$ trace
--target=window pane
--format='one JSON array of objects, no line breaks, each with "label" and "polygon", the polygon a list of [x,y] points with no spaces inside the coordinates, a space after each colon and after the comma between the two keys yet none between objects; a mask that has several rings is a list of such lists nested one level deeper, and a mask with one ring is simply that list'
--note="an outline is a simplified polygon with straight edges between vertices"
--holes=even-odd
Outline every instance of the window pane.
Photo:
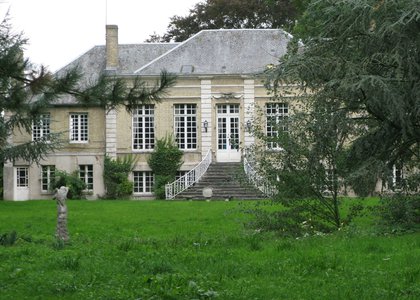
[{"label": "window pane", "polygon": [[47,192],[50,191],[51,187],[51,183],[55,176],[55,166],[53,165],[44,165],[46,166],[42,166],[41,185],[41,189],[43,192]]},{"label": "window pane", "polygon": [[93,190],[93,165],[80,165],[79,168],[79,177],[85,182],[86,186],[86,190]]},{"label": "window pane", "polygon": [[[279,130],[283,131],[287,131],[287,125],[285,122],[288,116],[288,103],[266,103],[266,133],[268,138],[272,137],[274,140],[278,136]],[[268,148],[280,148],[280,145],[274,141],[270,141],[266,144]]]},{"label": "window pane", "polygon": [[155,134],[154,131],[154,105],[143,105],[138,108],[134,111],[133,118],[133,149],[138,150],[149,149],[153,149],[154,147]]},{"label": "window pane", "polygon": [[82,114],[71,114],[70,117],[70,140],[74,142],[87,142],[88,140],[88,116],[87,112]]},{"label": "window pane", "polygon": [[50,133],[50,114],[42,114],[34,122],[32,126],[32,137],[34,141],[40,140],[40,139],[48,137]]},{"label": "window pane", "polygon": [[17,187],[28,187],[28,168],[26,167],[17,167],[16,169],[16,173],[17,177],[16,179]]},{"label": "window pane", "polygon": [[154,176],[152,172],[150,171],[134,171],[133,174],[134,183],[133,186],[133,192],[136,193],[152,193],[152,190],[154,182]]},{"label": "window pane", "polygon": [[196,104],[182,104],[178,105],[175,105],[174,114],[175,114],[174,118],[175,124],[174,123],[175,130],[175,134],[176,140],[180,149],[196,149],[197,145],[197,125],[196,108]]}]

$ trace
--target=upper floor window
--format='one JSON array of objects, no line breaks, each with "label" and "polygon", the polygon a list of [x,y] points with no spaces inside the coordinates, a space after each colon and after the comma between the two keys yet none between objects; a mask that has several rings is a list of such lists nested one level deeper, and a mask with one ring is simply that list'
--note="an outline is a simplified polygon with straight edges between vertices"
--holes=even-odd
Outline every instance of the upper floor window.
[{"label": "upper floor window", "polygon": [[89,142],[88,141],[88,114],[86,113],[74,113],[70,114],[70,142],[81,143]]},{"label": "upper floor window", "polygon": [[32,140],[35,141],[43,139],[48,139],[48,135],[50,134],[50,115],[49,113],[47,114],[42,114],[37,118],[34,121],[32,125]]},{"label": "upper floor window", "polygon": [[153,149],[155,140],[154,123],[154,105],[143,105],[134,110],[132,119],[133,129],[132,135],[133,141],[133,150],[146,150]]},{"label": "upper floor window", "polygon": [[197,123],[196,108],[196,104],[178,104],[174,106],[175,135],[178,145],[179,149],[192,150],[197,148]]},{"label": "upper floor window", "polygon": [[[288,103],[266,103],[266,133],[268,138],[267,147],[273,149],[279,149],[281,148],[278,142],[274,141],[280,131],[287,131],[287,126],[285,121],[288,117],[289,113]],[[271,138],[274,140],[270,141],[270,139]]]},{"label": "upper floor window", "polygon": [[93,165],[79,165],[79,178],[83,180],[85,182],[86,186],[86,190],[93,190]]},{"label": "upper floor window", "polygon": [[41,191],[43,192],[47,192],[51,190],[51,183],[55,176],[55,166],[53,165],[44,165],[42,166],[41,181]]}]

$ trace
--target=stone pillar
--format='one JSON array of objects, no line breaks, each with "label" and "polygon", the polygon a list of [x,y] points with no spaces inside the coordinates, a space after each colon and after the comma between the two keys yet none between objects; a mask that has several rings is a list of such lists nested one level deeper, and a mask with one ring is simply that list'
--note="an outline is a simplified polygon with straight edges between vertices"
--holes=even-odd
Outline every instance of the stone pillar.
[{"label": "stone pillar", "polygon": [[[200,125],[201,131],[201,147],[202,157],[204,157],[208,151],[212,146],[212,129],[213,125],[212,118],[211,95],[211,79],[201,79],[201,127]],[[205,130],[203,125],[206,120],[207,124],[207,133]],[[212,149],[213,151],[216,149]]]},{"label": "stone pillar", "polygon": [[116,25],[106,25],[106,70],[109,71],[117,70],[119,66],[118,40],[118,26]]},{"label": "stone pillar", "polygon": [[247,125],[248,121],[253,122],[253,113],[255,109],[255,86],[254,88],[255,83],[254,79],[244,79],[244,109],[245,107],[244,122],[245,130],[244,141],[245,147],[248,147],[254,143],[255,139],[251,134],[252,133],[248,132]]},{"label": "stone pillar", "polygon": [[117,136],[116,138],[117,132],[117,125],[116,127],[117,119],[117,114],[116,109],[112,109],[106,113],[105,128],[106,150],[106,154],[112,158],[116,158],[117,144]]}]

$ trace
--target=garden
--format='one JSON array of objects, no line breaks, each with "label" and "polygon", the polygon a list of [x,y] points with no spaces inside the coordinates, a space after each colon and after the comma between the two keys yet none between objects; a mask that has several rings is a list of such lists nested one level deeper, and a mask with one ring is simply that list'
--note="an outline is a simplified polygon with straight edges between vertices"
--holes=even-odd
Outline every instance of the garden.
[{"label": "garden", "polygon": [[[420,236],[418,231],[385,229],[377,225],[377,217],[371,210],[354,218],[350,224],[332,233],[313,233],[309,235],[287,237],[275,231],[266,231],[251,225],[256,215],[247,213],[258,208],[273,212],[279,208],[270,202],[240,201],[101,201],[68,200],[68,227],[71,241],[62,243],[54,237],[57,213],[55,201],[0,202],[0,299],[375,299],[420,299]],[[378,198],[363,199],[346,199],[343,203],[344,215],[353,204],[377,205]]]}]

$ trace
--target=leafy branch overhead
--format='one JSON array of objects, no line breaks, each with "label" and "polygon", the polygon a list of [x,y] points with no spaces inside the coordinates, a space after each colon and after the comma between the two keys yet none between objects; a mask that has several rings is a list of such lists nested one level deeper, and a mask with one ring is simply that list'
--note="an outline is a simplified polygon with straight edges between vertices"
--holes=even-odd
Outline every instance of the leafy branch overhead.
[{"label": "leafy branch overhead", "polygon": [[71,69],[63,74],[52,74],[42,66],[36,66],[23,57],[23,50],[28,41],[20,34],[13,34],[7,18],[0,23],[0,112],[0,161],[23,159],[36,162],[40,160],[47,154],[61,146],[60,133],[51,134],[46,138],[24,143],[17,146],[11,144],[7,139],[17,130],[31,134],[32,125],[37,122],[40,115],[58,103],[64,98],[70,98],[72,102],[85,106],[98,106],[108,110],[123,105],[128,111],[132,111],[136,106],[147,103],[160,101],[167,91],[175,82],[175,76],[163,71],[159,79],[154,85],[145,82],[136,77],[131,81],[109,76],[105,73],[95,81],[87,85],[83,74],[76,68]]},{"label": "leafy branch overhead", "polygon": [[167,32],[162,35],[155,34],[151,35],[147,41],[152,42],[167,42],[171,41],[180,42],[185,40],[202,30],[213,29],[271,28],[284,28],[289,31],[294,25],[296,20],[303,12],[309,0],[207,0],[198,3],[192,8],[187,16],[173,16],[167,28]]},{"label": "leafy branch overhead", "polygon": [[281,59],[277,66],[267,71],[268,83],[274,83],[274,93],[281,94],[281,83],[301,82],[301,89],[315,91],[314,96],[319,103],[335,99],[341,103],[339,108],[346,111],[358,125],[367,129],[365,133],[358,136],[351,143],[351,154],[353,165],[362,166],[369,158],[392,164],[400,163],[415,164],[420,161],[420,37],[418,33],[420,28],[420,4],[418,0],[387,1],[370,0],[338,1],[314,1],[308,8],[296,27],[294,42],[290,44],[288,55]]}]

